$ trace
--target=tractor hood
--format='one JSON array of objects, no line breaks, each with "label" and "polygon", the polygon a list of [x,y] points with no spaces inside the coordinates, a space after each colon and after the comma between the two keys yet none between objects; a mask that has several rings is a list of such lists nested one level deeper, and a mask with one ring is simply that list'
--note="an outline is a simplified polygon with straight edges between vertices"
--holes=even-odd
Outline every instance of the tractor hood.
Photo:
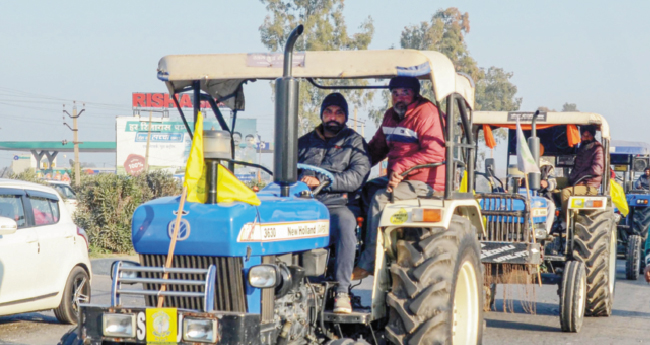
[{"label": "tractor hood", "polygon": [[[496,201],[494,199],[490,200],[480,198],[479,201],[480,209],[486,211],[525,211],[525,203],[523,200],[515,199],[511,199],[507,201],[505,199]],[[548,216],[554,217],[554,215],[547,215],[547,208],[549,200],[540,196],[531,196],[531,208],[534,224],[545,223]],[[526,196],[525,188],[517,193]],[[489,216],[488,219],[492,220],[493,217],[500,217],[498,216]],[[520,218],[518,221],[523,224],[524,219]]]},{"label": "tractor hood", "polygon": [[[276,255],[325,247],[329,245],[329,212],[323,204],[312,198],[299,197],[300,193],[308,189],[304,183],[298,182],[291,186],[289,197],[280,197],[280,190],[278,184],[272,183],[258,193],[261,205],[255,206],[241,202],[220,203],[214,204],[186,203],[185,204],[174,255],[215,256],[238,257]],[[132,238],[135,249],[139,254],[167,254],[179,206],[180,196],[156,199],[139,206],[134,213],[132,224]]]}]

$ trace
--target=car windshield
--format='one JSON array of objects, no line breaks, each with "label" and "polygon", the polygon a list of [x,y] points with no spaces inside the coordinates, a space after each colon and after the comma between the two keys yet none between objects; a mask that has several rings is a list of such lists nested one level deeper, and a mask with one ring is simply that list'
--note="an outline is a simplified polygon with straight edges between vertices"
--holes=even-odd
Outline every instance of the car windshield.
[{"label": "car windshield", "polygon": [[67,199],[71,199],[76,200],[76,196],[75,194],[69,186],[65,185],[57,184],[55,184],[51,186],[56,190],[64,197]]}]

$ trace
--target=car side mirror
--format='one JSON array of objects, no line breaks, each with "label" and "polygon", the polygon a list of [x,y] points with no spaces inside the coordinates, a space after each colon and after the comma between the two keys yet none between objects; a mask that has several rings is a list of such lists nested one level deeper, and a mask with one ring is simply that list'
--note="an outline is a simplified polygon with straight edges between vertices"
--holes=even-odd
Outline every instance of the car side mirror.
[{"label": "car side mirror", "polygon": [[0,217],[0,235],[6,235],[15,233],[17,229],[17,225],[16,221],[10,218],[4,217]]},{"label": "car side mirror", "polygon": [[494,174],[495,170],[495,159],[493,158],[486,158],[485,161],[485,170],[486,174],[490,174],[490,173]]}]

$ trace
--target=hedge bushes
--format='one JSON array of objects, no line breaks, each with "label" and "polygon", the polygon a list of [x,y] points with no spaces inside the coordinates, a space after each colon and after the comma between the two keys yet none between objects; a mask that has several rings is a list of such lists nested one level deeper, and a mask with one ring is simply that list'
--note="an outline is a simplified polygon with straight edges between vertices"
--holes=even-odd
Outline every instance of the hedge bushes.
[{"label": "hedge bushes", "polygon": [[82,175],[80,188],[74,188],[78,199],[77,211],[74,216],[74,220],[77,225],[85,229],[88,235],[92,251],[103,253],[127,253],[133,250],[131,238],[131,222],[133,213],[138,206],[147,201],[164,196],[179,195],[181,191],[181,185],[171,174],[160,172],[152,172],[135,176],[108,174]]}]

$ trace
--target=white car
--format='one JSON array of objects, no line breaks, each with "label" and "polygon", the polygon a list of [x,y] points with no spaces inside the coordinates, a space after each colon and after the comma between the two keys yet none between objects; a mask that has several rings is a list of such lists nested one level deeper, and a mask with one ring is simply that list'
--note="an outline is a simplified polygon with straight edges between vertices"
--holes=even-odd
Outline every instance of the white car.
[{"label": "white car", "polygon": [[65,198],[64,202],[70,213],[72,216],[75,212],[78,204],[77,197],[73,190],[68,182],[53,180],[46,180],[46,183],[53,188],[58,192]]},{"label": "white car", "polygon": [[34,183],[9,179],[0,179],[0,316],[20,313],[53,309],[58,320],[63,323],[72,324],[77,322],[78,303],[90,303],[91,266],[88,255],[88,240],[85,231],[74,224],[70,214],[58,193],[52,188]]}]

